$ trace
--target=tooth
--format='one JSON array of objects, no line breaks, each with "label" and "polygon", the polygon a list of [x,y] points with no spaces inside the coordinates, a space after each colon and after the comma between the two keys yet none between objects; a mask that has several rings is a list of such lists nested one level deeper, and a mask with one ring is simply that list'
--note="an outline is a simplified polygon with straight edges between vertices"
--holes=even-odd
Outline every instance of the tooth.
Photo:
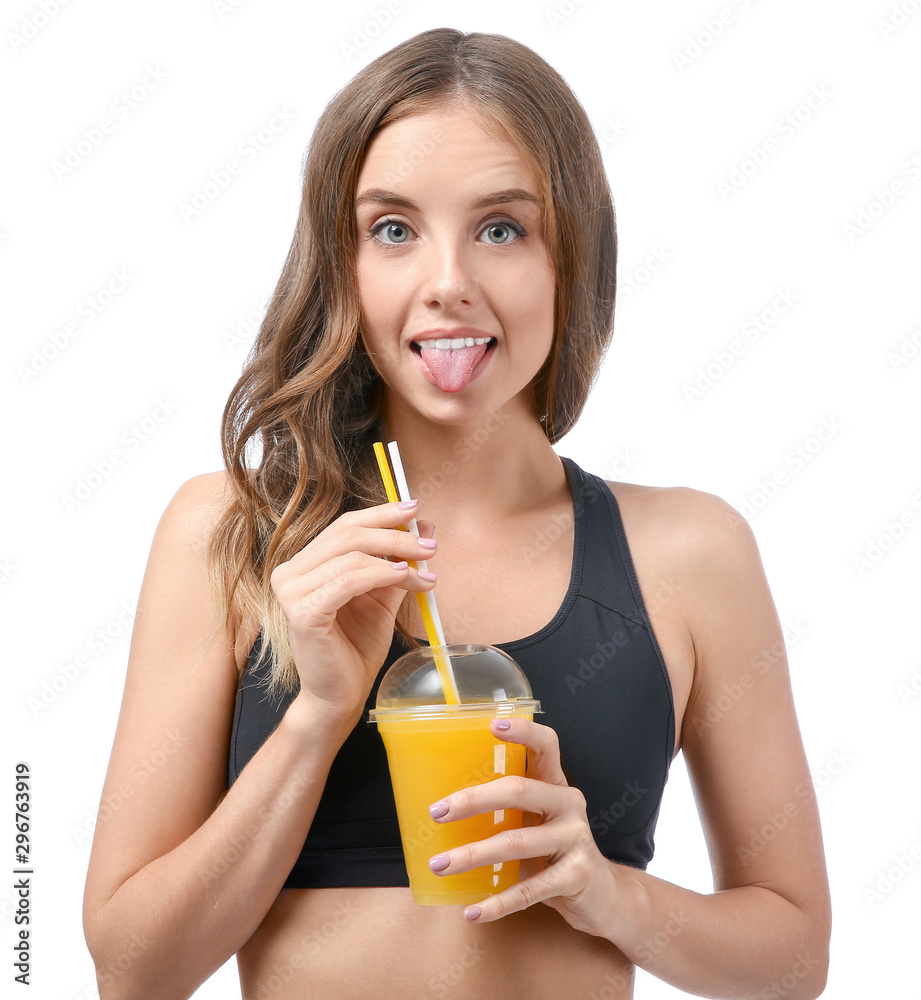
[{"label": "tooth", "polygon": [[464,338],[464,342],[467,347],[475,346],[475,339],[471,337]]},{"label": "tooth", "polygon": [[487,338],[475,338],[475,344],[477,345],[481,345],[487,343],[490,338],[486,337]]},{"label": "tooth", "polygon": [[459,338],[450,340],[450,345],[452,349],[459,349],[465,347],[465,342],[464,338]]},{"label": "tooth", "polygon": [[450,339],[444,338],[438,338],[434,343],[436,348],[443,350],[450,349],[451,345]]}]

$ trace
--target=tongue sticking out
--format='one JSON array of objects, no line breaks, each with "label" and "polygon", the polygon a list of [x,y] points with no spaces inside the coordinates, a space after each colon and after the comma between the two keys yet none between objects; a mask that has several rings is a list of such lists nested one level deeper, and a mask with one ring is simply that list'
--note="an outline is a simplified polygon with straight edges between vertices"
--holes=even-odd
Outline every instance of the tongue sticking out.
[{"label": "tongue sticking out", "polygon": [[488,344],[445,350],[434,348],[421,348],[420,352],[423,360],[439,388],[445,392],[457,392],[463,389],[470,381],[476,367],[486,353]]}]

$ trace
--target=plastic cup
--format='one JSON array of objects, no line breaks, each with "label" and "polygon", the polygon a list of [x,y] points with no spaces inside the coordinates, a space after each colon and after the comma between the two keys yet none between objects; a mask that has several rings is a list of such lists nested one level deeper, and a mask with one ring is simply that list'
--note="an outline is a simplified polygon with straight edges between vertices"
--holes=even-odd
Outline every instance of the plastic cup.
[{"label": "plastic cup", "polygon": [[[395,662],[382,679],[370,720],[378,725],[387,753],[407,871],[414,902],[427,905],[467,905],[502,891],[519,880],[519,862],[514,860],[457,874],[438,875],[429,870],[429,857],[522,825],[522,813],[517,810],[500,810],[461,820],[436,823],[429,814],[429,805],[454,792],[510,774],[525,775],[526,747],[497,740],[488,728],[491,719],[502,716],[531,718],[541,710],[520,667],[507,653],[493,646],[476,644],[416,647]],[[451,657],[460,703],[447,704],[437,669],[435,654]]]}]

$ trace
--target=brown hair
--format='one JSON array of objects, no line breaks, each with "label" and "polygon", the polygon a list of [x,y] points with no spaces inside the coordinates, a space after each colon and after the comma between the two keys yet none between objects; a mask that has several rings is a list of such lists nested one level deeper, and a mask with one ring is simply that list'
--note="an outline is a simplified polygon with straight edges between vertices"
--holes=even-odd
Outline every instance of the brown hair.
[{"label": "brown hair", "polygon": [[[466,102],[484,115],[522,150],[539,184],[546,244],[556,284],[553,348],[533,383],[538,415],[551,444],[571,429],[583,407],[611,337],[615,299],[616,239],[614,208],[598,145],[586,113],[562,77],[530,48],[506,36],[438,28],[413,36],[371,62],[332,98],[317,123],[305,159],[301,205],[291,246],[261,327],[221,418],[222,451],[233,495],[220,516],[208,548],[212,593],[229,635],[233,612],[254,614],[262,624],[271,665],[271,688],[295,689],[298,681],[283,614],[269,583],[273,568],[292,557],[345,510],[385,502],[370,444],[376,439],[375,372],[359,340],[360,315],[355,270],[356,238],[353,201],[365,150],[372,137],[390,121],[452,102]],[[416,644],[405,625],[404,604],[395,627],[408,645]],[[261,452],[248,467],[247,450],[252,446]]]}]

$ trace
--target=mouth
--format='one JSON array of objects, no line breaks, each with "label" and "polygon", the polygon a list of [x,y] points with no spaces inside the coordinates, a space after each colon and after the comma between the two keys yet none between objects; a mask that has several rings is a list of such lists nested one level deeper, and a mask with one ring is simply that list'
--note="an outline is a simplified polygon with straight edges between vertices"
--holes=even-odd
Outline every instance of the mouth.
[{"label": "mouth", "polygon": [[410,348],[417,359],[421,372],[429,383],[448,393],[455,393],[460,391],[481,375],[488,365],[497,341],[494,336],[480,337],[442,338],[410,342]]}]

